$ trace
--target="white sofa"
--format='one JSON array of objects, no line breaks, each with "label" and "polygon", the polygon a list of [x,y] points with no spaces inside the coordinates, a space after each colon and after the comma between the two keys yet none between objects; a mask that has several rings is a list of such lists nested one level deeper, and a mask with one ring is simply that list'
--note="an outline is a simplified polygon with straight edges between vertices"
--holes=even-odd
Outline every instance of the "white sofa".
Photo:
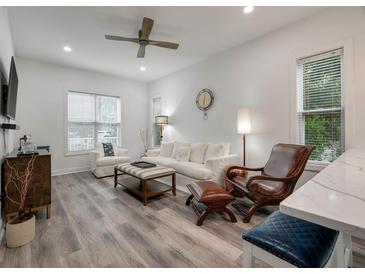
[{"label": "white sofa", "polygon": [[90,160],[91,170],[94,175],[98,178],[104,178],[102,177],[112,176],[114,173],[114,166],[123,163],[132,161],[128,154],[128,150],[120,148],[113,144],[114,156],[104,156],[104,152],[102,144],[96,144],[96,147],[94,151],[90,151]]},{"label": "white sofa", "polygon": [[[224,183],[223,176],[225,166],[231,164],[238,164],[239,160],[238,156],[233,154],[229,154],[230,144],[226,143],[222,144],[187,143],[171,142],[162,142],[160,149],[147,150],[147,156],[142,158],[142,160],[148,162],[163,166],[174,168],[177,174],[177,188],[185,192],[188,192],[186,185],[197,180],[211,180],[223,186],[225,185]],[[187,147],[190,149],[185,149],[184,152],[190,151],[188,158],[182,159],[177,155],[180,147]],[[159,181],[170,184],[171,182],[166,179],[162,179]]]}]

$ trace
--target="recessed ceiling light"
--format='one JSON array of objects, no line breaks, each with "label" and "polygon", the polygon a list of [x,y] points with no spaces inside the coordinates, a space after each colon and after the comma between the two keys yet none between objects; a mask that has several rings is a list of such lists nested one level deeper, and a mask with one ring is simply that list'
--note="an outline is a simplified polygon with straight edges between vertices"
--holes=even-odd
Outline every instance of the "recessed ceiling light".
[{"label": "recessed ceiling light", "polygon": [[141,71],[146,71],[146,67],[142,66],[140,68]]},{"label": "recessed ceiling light", "polygon": [[249,14],[249,13],[253,12],[254,8],[254,6],[246,6],[243,10],[243,11],[245,14]]},{"label": "recessed ceiling light", "polygon": [[63,47],[64,51],[69,52],[73,51],[72,50],[72,48],[68,46],[65,46]]}]

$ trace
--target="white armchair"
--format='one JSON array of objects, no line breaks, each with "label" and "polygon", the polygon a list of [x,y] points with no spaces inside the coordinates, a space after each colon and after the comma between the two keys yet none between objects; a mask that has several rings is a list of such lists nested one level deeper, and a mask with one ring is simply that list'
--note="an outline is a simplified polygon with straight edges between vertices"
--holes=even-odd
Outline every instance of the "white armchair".
[{"label": "white armchair", "polygon": [[132,161],[128,154],[128,150],[126,149],[120,148],[113,144],[114,156],[104,156],[104,152],[102,144],[97,144],[96,149],[90,152],[90,163],[92,172],[97,178],[101,178],[114,175],[114,166],[123,163]]}]

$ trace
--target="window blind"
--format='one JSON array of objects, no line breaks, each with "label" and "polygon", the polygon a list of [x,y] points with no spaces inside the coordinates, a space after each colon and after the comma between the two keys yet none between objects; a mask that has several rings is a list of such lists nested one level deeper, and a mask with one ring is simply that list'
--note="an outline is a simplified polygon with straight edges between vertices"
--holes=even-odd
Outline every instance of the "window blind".
[{"label": "window blind", "polygon": [[67,146],[68,152],[78,152],[87,151],[95,148],[95,143],[114,143],[120,146],[121,126],[121,117],[120,98],[116,97],[69,91],[67,95],[68,108],[67,111],[68,118],[67,133]]},{"label": "window blind", "polygon": [[344,152],[345,140],[344,108],[343,75],[343,49],[339,49],[302,59],[297,61],[298,118],[299,126],[299,140],[303,144],[316,146],[316,150],[311,154],[310,160],[324,162],[331,162]]}]

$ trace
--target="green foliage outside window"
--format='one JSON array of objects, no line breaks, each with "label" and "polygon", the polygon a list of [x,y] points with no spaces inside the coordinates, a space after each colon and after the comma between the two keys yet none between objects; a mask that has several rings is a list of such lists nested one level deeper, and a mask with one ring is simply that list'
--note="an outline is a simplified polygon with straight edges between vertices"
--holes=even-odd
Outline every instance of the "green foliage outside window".
[{"label": "green foliage outside window", "polygon": [[302,126],[304,143],[308,145],[312,145],[316,146],[316,150],[311,155],[310,160],[331,162],[343,153],[344,148],[343,139],[343,131],[342,84],[342,56],[336,55],[313,61],[304,63],[302,67],[302,103],[303,110],[300,115],[303,122]]},{"label": "green foliage outside window", "polygon": [[341,132],[341,113],[337,112],[329,115],[317,114],[304,116],[305,122],[305,140],[307,145],[315,145],[316,147],[315,151],[313,151],[310,158],[311,160],[331,162],[335,160],[339,156],[343,153],[342,145],[340,140]]}]

